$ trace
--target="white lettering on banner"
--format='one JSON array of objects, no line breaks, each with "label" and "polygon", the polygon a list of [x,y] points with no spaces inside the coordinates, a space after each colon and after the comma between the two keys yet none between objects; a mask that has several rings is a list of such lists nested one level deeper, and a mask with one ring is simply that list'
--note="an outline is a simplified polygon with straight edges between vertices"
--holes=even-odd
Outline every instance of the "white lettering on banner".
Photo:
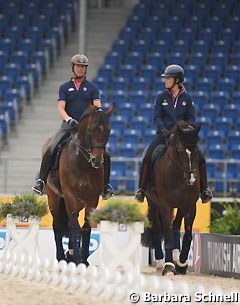
[{"label": "white lettering on banner", "polygon": [[208,241],[207,243],[208,255],[209,269],[211,270],[229,272],[240,273],[240,245],[238,244],[233,244],[221,242],[216,242]]},{"label": "white lettering on banner", "polygon": [[240,273],[240,244],[233,244],[233,266],[232,271],[236,273]]},{"label": "white lettering on banner", "polygon": [[2,250],[5,246],[5,239],[1,237],[0,238],[0,250]]}]

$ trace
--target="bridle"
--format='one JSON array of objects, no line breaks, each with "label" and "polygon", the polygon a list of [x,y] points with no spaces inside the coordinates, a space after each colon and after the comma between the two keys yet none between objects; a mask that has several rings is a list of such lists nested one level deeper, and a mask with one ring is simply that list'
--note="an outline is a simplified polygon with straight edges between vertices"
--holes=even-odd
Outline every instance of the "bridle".
[{"label": "bridle", "polygon": [[[188,156],[189,161],[189,165],[187,169],[183,164],[182,164],[180,155],[178,150],[176,149],[175,149],[177,156],[177,157],[174,156],[172,151],[170,149],[170,159],[175,162],[176,165],[182,170],[184,177],[184,178],[187,182],[187,185],[193,185],[196,179],[197,167],[198,163],[196,161],[194,166],[191,161],[191,152],[190,148],[196,146],[196,143],[192,144],[186,143],[182,143]],[[190,177],[190,179],[187,178]],[[168,147],[169,149],[169,144]]]},{"label": "bridle", "polygon": [[95,148],[99,149],[103,149],[105,152],[107,142],[107,138],[105,142],[96,144],[92,144],[91,135],[92,137],[92,129],[89,128],[89,126],[91,122],[91,120],[89,120],[88,124],[86,130],[87,128],[86,142],[86,146],[82,145],[81,141],[78,137],[78,136],[77,132],[74,136],[74,141],[76,148],[76,155],[79,155],[79,151],[87,161],[88,162],[92,164],[93,164],[92,162],[94,159],[95,158],[93,152],[91,151]]},{"label": "bridle", "polygon": [[90,141],[87,146],[88,147],[84,147],[81,143],[81,141],[77,138],[77,134],[75,134],[74,142],[76,147],[76,155],[79,155],[79,152],[82,153],[82,154],[87,161],[87,162],[91,162],[94,158],[94,156],[92,152],[92,149],[97,148],[104,149],[105,151],[106,147],[106,144],[102,143],[93,145],[90,144]]}]

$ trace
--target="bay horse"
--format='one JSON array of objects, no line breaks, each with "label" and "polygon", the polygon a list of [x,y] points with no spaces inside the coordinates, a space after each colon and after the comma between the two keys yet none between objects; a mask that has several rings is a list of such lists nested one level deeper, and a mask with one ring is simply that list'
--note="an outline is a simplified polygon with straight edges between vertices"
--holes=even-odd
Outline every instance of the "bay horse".
[{"label": "bay horse", "polygon": [[[104,184],[104,171],[103,166],[105,149],[110,132],[110,127],[109,118],[113,111],[112,105],[106,112],[92,105],[90,105],[81,118],[76,133],[72,134],[72,137],[68,144],[61,150],[57,169],[50,172],[47,180],[46,189],[50,211],[53,218],[53,228],[56,247],[56,257],[58,261],[63,260],[72,261],[77,264],[82,263],[88,265],[87,259],[89,255],[89,248],[91,228],[89,221],[89,214],[91,210],[97,208],[99,197],[102,192]],[[62,241],[63,236],[69,236],[69,247],[68,258],[64,252]],[[79,212],[85,208],[84,225],[81,227],[78,221]]]},{"label": "bay horse", "polygon": [[[168,141],[166,151],[161,158],[156,161],[153,170],[152,179],[149,180],[146,190],[146,196],[148,204],[148,217],[152,226],[144,237],[143,240],[144,245],[148,246],[152,245],[155,250],[155,256],[157,260],[163,261],[163,253],[161,244],[163,238],[165,245],[165,261],[162,272],[163,275],[169,275],[178,273],[185,274],[187,269],[187,261],[192,239],[192,228],[196,213],[196,203],[199,197],[200,191],[199,163],[198,150],[198,134],[201,127],[182,121],[178,121],[172,129],[172,135]],[[179,256],[173,260],[173,248],[180,249],[180,225],[184,217],[184,233],[181,252]],[[177,208],[177,214],[173,222],[173,208]]]}]

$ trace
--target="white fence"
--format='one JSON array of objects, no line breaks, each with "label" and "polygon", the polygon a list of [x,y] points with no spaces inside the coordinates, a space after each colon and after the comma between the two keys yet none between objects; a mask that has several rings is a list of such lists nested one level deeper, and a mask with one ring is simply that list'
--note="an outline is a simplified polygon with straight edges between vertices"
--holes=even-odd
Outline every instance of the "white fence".
[{"label": "white fence", "polygon": [[[135,274],[127,272],[115,271],[111,270],[106,267],[104,269],[94,266],[87,267],[82,264],[77,266],[73,263],[68,264],[64,261],[57,262],[56,260],[50,261],[48,259],[40,260],[39,258],[13,252],[6,252],[2,254],[0,252],[0,273],[9,275],[14,278],[20,278],[29,281],[33,281],[46,284],[73,292],[83,292],[91,295],[119,301],[125,301],[129,300],[132,303],[144,304],[151,301],[156,302],[156,297],[162,300],[158,302],[169,303],[174,298],[174,302],[179,298],[180,303],[191,302],[205,296],[209,293],[203,285],[188,283],[182,280],[176,282],[170,279],[154,275]],[[220,295],[224,298],[222,290],[218,287],[211,287],[211,295]]]}]

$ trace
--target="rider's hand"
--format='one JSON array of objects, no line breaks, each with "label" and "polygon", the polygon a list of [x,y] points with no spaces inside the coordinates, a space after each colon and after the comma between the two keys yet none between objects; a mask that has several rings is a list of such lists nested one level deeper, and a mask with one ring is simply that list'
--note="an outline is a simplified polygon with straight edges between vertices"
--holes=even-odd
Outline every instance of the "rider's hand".
[{"label": "rider's hand", "polygon": [[78,121],[72,118],[69,119],[65,122],[70,126],[72,127],[70,128],[77,128],[78,126]]},{"label": "rider's hand", "polygon": [[161,128],[160,131],[162,135],[166,138],[167,138],[171,135],[171,131],[170,131],[165,128]]}]

